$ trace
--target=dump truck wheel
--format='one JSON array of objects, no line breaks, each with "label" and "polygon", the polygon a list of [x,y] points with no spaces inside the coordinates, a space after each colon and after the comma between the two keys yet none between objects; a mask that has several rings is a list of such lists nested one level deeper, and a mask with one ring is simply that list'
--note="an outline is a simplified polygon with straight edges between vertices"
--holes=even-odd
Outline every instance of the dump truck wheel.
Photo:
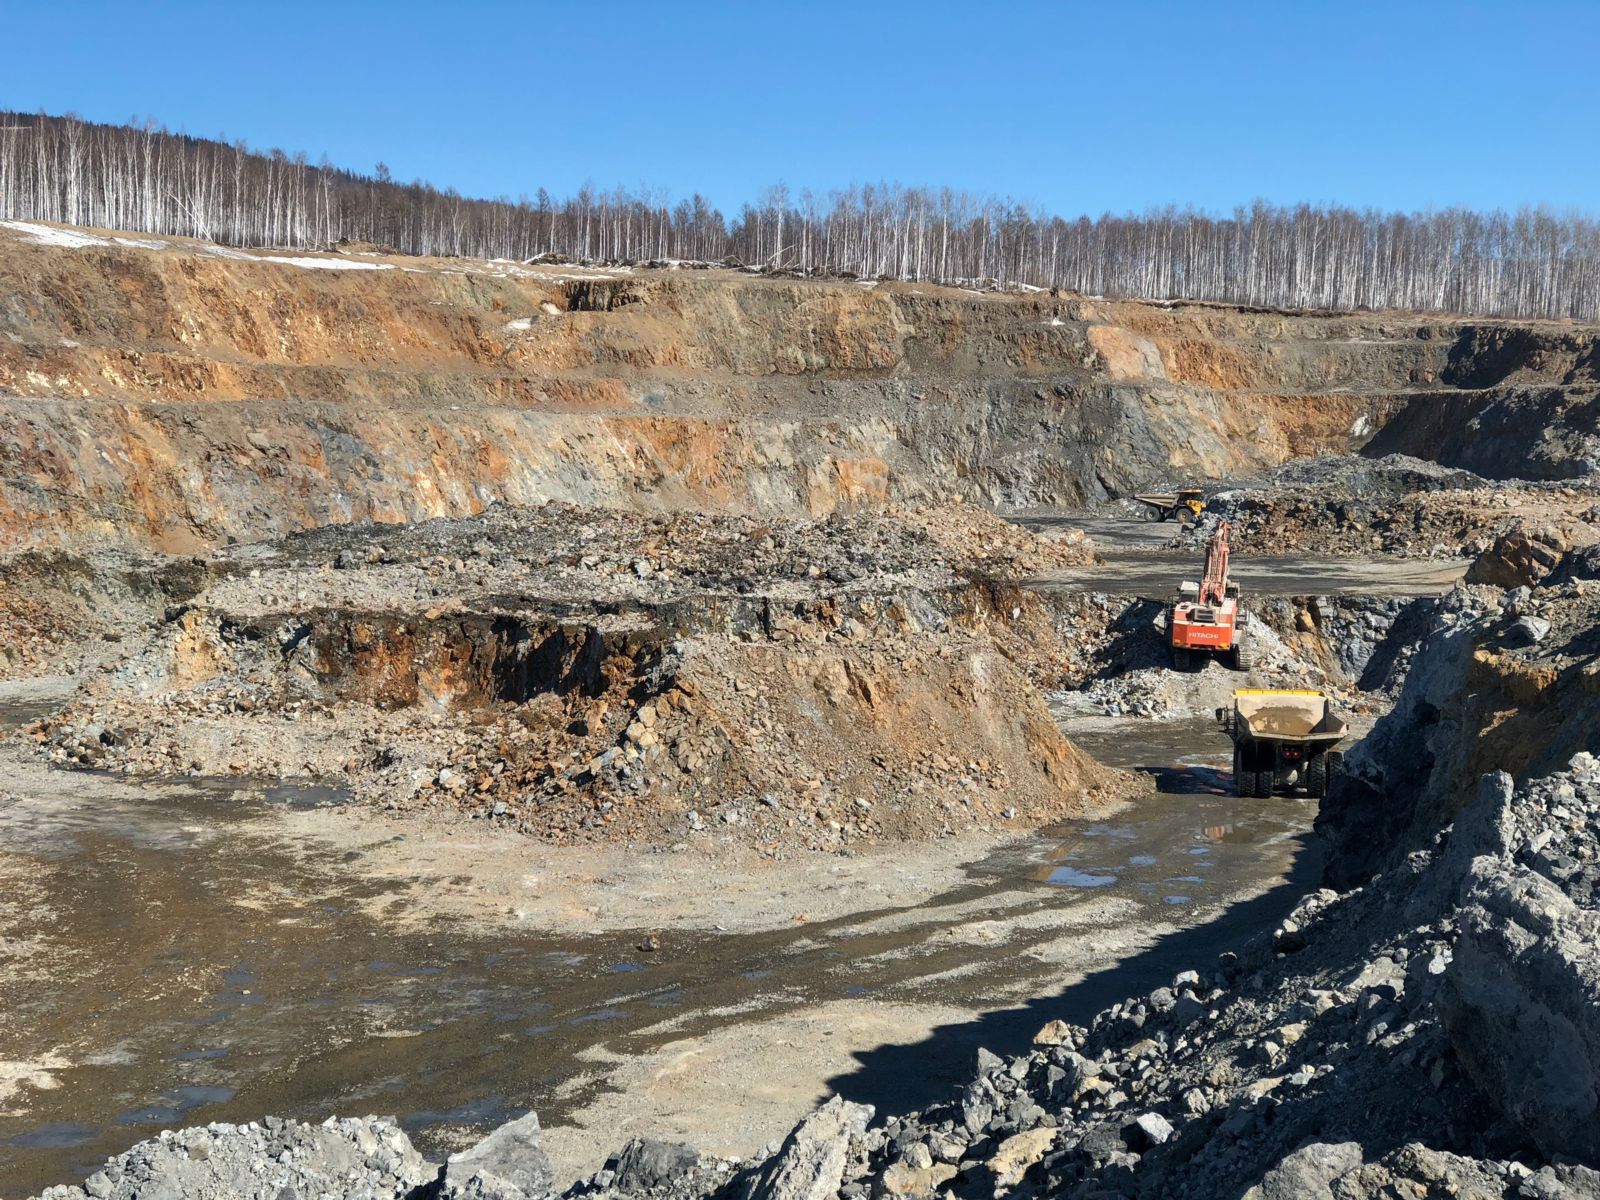
[{"label": "dump truck wheel", "polygon": [[1236,795],[1247,798],[1253,790],[1254,782],[1253,777],[1248,777],[1243,770],[1241,752],[1236,743],[1233,752],[1233,777]]},{"label": "dump truck wheel", "polygon": [[1266,798],[1271,797],[1275,780],[1275,773],[1271,768],[1251,773],[1253,777],[1253,786],[1250,793],[1257,798]]},{"label": "dump truck wheel", "polygon": [[1319,754],[1312,757],[1307,764],[1305,779],[1305,787],[1309,795],[1315,798],[1322,798],[1327,794],[1328,774],[1328,765],[1324,755]]},{"label": "dump truck wheel", "polygon": [[1142,516],[1144,520],[1150,522],[1159,522],[1166,519],[1166,515],[1163,510],[1156,506],[1144,505]]}]

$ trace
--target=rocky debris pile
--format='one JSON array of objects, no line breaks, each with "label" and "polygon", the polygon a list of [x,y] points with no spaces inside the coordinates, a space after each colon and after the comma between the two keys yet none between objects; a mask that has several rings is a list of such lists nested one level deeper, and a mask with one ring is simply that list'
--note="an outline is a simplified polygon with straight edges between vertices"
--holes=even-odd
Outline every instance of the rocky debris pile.
[{"label": "rocky debris pile", "polygon": [[[1539,587],[1502,588],[1462,584],[1427,610],[1429,627],[1393,709],[1345,759],[1345,771],[1322,805],[1316,826],[1327,848],[1325,875],[1331,886],[1350,887],[1397,863],[1406,854],[1429,843],[1472,795],[1473,781],[1490,770],[1504,769],[1521,781],[1554,771],[1580,750],[1600,749],[1600,712],[1596,628],[1600,621],[1600,555],[1586,550],[1565,556],[1559,571],[1545,576]],[[1407,796],[1407,804],[1393,804],[1394,796]]]},{"label": "rocky debris pile", "polygon": [[473,519],[440,519],[405,525],[330,526],[273,542],[226,548],[212,556],[214,570],[229,577],[209,592],[211,602],[238,612],[311,605],[402,607],[452,597],[534,593],[542,598],[664,604],[703,593],[803,596],[899,582],[934,588],[971,577],[1017,579],[1094,560],[1082,534],[1048,539],[962,503],[927,506],[897,506],[812,520],[770,519],[685,512],[649,515],[552,503],[538,506],[497,505]]},{"label": "rocky debris pile", "polygon": [[725,1160],[702,1155],[691,1146],[648,1138],[634,1138],[621,1151],[609,1157],[601,1170],[573,1185],[565,1194],[571,1198],[608,1193],[636,1197],[668,1197],[676,1195],[711,1195],[719,1192],[739,1165],[736,1160]]},{"label": "rocky debris pile", "polygon": [[1465,577],[1466,582],[1486,584],[1503,588],[1531,587],[1541,583],[1558,569],[1565,555],[1576,548],[1569,531],[1553,526],[1534,528],[1519,524],[1496,537],[1491,545],[1481,551],[1469,567]]},{"label": "rocky debris pile", "polygon": [[189,557],[141,556],[115,552],[84,555],[55,551],[29,550],[0,555],[0,679],[16,679],[51,674],[73,674],[121,656],[124,641],[159,623],[166,606],[186,600],[201,588],[205,577],[204,565]]},{"label": "rocky debris pile", "polygon": [[1259,598],[1245,611],[1244,628],[1256,651],[1249,672],[1232,672],[1219,661],[1207,661],[1197,673],[1174,672],[1166,632],[1167,606],[1157,601],[1091,594],[1056,598],[1055,640],[1068,653],[1055,688],[1073,694],[1066,699],[1069,709],[1116,717],[1178,718],[1210,715],[1215,708],[1227,704],[1235,687],[1321,687],[1346,710],[1366,712],[1393,694],[1428,627],[1419,614],[1435,604],[1429,599],[1374,599],[1357,597]]},{"label": "rocky debris pile", "polygon": [[1481,552],[1507,531],[1531,519],[1560,528],[1568,542],[1591,542],[1600,536],[1600,492],[1591,484],[1490,483],[1476,476],[1399,454],[1377,459],[1341,455],[1297,460],[1210,496],[1201,521],[1180,531],[1170,544],[1186,550],[1203,546],[1222,519],[1230,523],[1234,548],[1255,554],[1322,553],[1345,555],[1382,554],[1403,557],[1450,557]]},{"label": "rocky debris pile", "polygon": [[[600,514],[550,505],[396,529],[326,530],[218,555],[215,583],[169,616],[154,636],[83,686],[74,701],[32,730],[41,752],[56,763],[149,773],[251,775],[332,781],[391,811],[466,814],[558,843],[597,839],[673,844],[701,838],[741,840],[775,855],[795,846],[836,851],[858,841],[1030,828],[1077,813],[1126,781],[1080,754],[1061,736],[1025,670],[1052,671],[1044,606],[996,573],[1002,563],[1037,565],[1087,553],[1084,546],[1053,543],[961,505],[775,526],[734,518]],[[466,546],[471,561],[443,562],[441,548]],[[944,549],[940,538],[971,545],[965,556]]]},{"label": "rocky debris pile", "polygon": [[1488,481],[1475,474],[1404,454],[1391,454],[1377,458],[1355,455],[1330,455],[1293,459],[1252,477],[1245,486],[1265,489],[1334,488],[1376,500],[1399,500],[1418,492],[1477,489],[1489,486]]},{"label": "rocky debris pile", "polygon": [[1101,767],[1066,741],[1028,680],[987,638],[958,630],[914,626],[898,634],[822,624],[787,642],[680,639],[646,667],[617,672],[619,683],[595,694],[546,692],[523,701],[447,712],[298,699],[230,676],[211,684],[151,693],[94,688],[33,728],[38,746],[54,762],[143,773],[307,777],[342,784],[359,797],[394,813],[466,815],[556,843],[603,840],[655,844],[737,841],[776,855],[795,848],[835,851],[866,842],[1038,827],[1087,810],[1132,785],[1121,773]]},{"label": "rocky debris pile", "polygon": [[1094,561],[1094,552],[1081,530],[1056,530],[1047,535],[1033,533],[1016,523],[955,498],[940,505],[889,506],[884,513],[922,531],[930,539],[943,547],[962,572],[1009,580],[1025,579],[1045,572]]},{"label": "rocky debris pile", "polygon": [[248,1200],[401,1200],[436,1182],[439,1170],[424,1162],[403,1131],[387,1118],[331,1118],[317,1125],[272,1117],[242,1125],[218,1124],[165,1132],[115,1157],[79,1185],[47,1188],[37,1200]]}]

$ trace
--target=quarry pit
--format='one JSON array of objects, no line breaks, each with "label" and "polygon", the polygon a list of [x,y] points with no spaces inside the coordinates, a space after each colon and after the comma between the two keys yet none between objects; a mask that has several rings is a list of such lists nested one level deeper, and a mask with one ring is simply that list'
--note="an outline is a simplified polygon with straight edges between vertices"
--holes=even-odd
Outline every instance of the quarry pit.
[{"label": "quarry pit", "polygon": [[[434,1160],[535,1109],[562,1185],[593,1176],[629,1136],[668,1136],[724,1160],[753,1160],[831,1094],[893,1115],[949,1103],[984,1052],[1026,1056],[1049,1021],[1098,1030],[1096,1014],[1282,927],[1328,875],[1352,882],[1398,862],[1350,832],[1350,811],[1236,796],[1212,713],[1238,686],[1317,687],[1353,720],[1352,755],[1390,762],[1401,718],[1416,735],[1414,664],[1445,678],[1440,641],[1491,623],[1463,660],[1494,748],[1449,746],[1458,777],[1426,781],[1427,813],[1388,817],[1394,843],[1418,851],[1533,721],[1578,668],[1527,666],[1509,625],[1582,630],[1586,552],[1600,537],[1593,423],[1575,416],[1595,390],[1600,330],[1574,324],[1263,311],[733,272],[320,255],[321,269],[174,239],[131,246],[89,232],[69,247],[15,221],[0,232],[0,423],[4,423],[0,592],[0,991],[25,998],[0,1017],[0,1178],[15,1195],[83,1179],[131,1143],[181,1125],[385,1112]],[[1249,672],[1171,672],[1161,616],[1225,518],[1259,659]],[[1194,528],[1139,520],[1136,489],[1203,485],[1208,513]],[[1587,715],[1520,760],[1519,785],[1588,747]],[[1349,803],[1368,816],[1387,802],[1370,773]],[[1501,429],[1490,453],[1464,427]]]}]

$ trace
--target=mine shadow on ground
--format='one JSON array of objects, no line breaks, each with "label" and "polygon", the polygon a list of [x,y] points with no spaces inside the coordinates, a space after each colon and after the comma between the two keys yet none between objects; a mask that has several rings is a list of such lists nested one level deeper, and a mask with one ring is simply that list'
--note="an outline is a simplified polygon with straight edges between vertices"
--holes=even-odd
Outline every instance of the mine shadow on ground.
[{"label": "mine shadow on ground", "polygon": [[1020,1007],[994,1011],[971,1021],[937,1026],[927,1038],[912,1044],[883,1046],[857,1053],[858,1068],[827,1080],[826,1088],[850,1101],[874,1105],[880,1117],[958,1100],[962,1089],[975,1078],[977,1050],[981,1047],[1001,1055],[1019,1055],[1033,1049],[1032,1037],[1052,1019],[1086,1025],[1098,1011],[1131,996],[1141,996],[1170,983],[1176,974],[1193,968],[1205,976],[1214,970],[1218,954],[1239,948],[1256,933],[1273,928],[1319,882],[1322,854],[1310,830],[1302,834],[1285,880],[1259,896],[1231,906],[1209,922],[1164,936],[1146,950],[1091,974],[1055,995],[1037,998]]}]

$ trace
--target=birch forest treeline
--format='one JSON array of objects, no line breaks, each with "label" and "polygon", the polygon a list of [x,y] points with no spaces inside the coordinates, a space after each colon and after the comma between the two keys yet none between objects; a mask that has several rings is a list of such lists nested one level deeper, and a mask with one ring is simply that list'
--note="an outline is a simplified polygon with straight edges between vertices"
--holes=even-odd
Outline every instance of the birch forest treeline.
[{"label": "birch forest treeline", "polygon": [[572,196],[475,199],[424,182],[396,182],[382,163],[369,175],[286,153],[167,132],[151,124],[118,126],[47,115],[0,112],[0,219],[31,219],[200,238],[237,246],[324,247],[344,239],[375,243],[409,254],[526,259],[545,254],[595,261],[709,260],[825,274],[1063,290],[1118,297],[1209,300],[1275,307],[1331,309],[1400,308],[1537,317],[1600,318],[1600,227],[1592,217],[1539,210],[1482,213],[1456,209],[1409,214],[1258,203],[1225,216],[1168,208],[1136,215],[1062,218],[1024,204],[940,188],[864,184],[822,194],[773,186],[732,216],[697,195],[673,201],[664,191],[584,188]]}]

